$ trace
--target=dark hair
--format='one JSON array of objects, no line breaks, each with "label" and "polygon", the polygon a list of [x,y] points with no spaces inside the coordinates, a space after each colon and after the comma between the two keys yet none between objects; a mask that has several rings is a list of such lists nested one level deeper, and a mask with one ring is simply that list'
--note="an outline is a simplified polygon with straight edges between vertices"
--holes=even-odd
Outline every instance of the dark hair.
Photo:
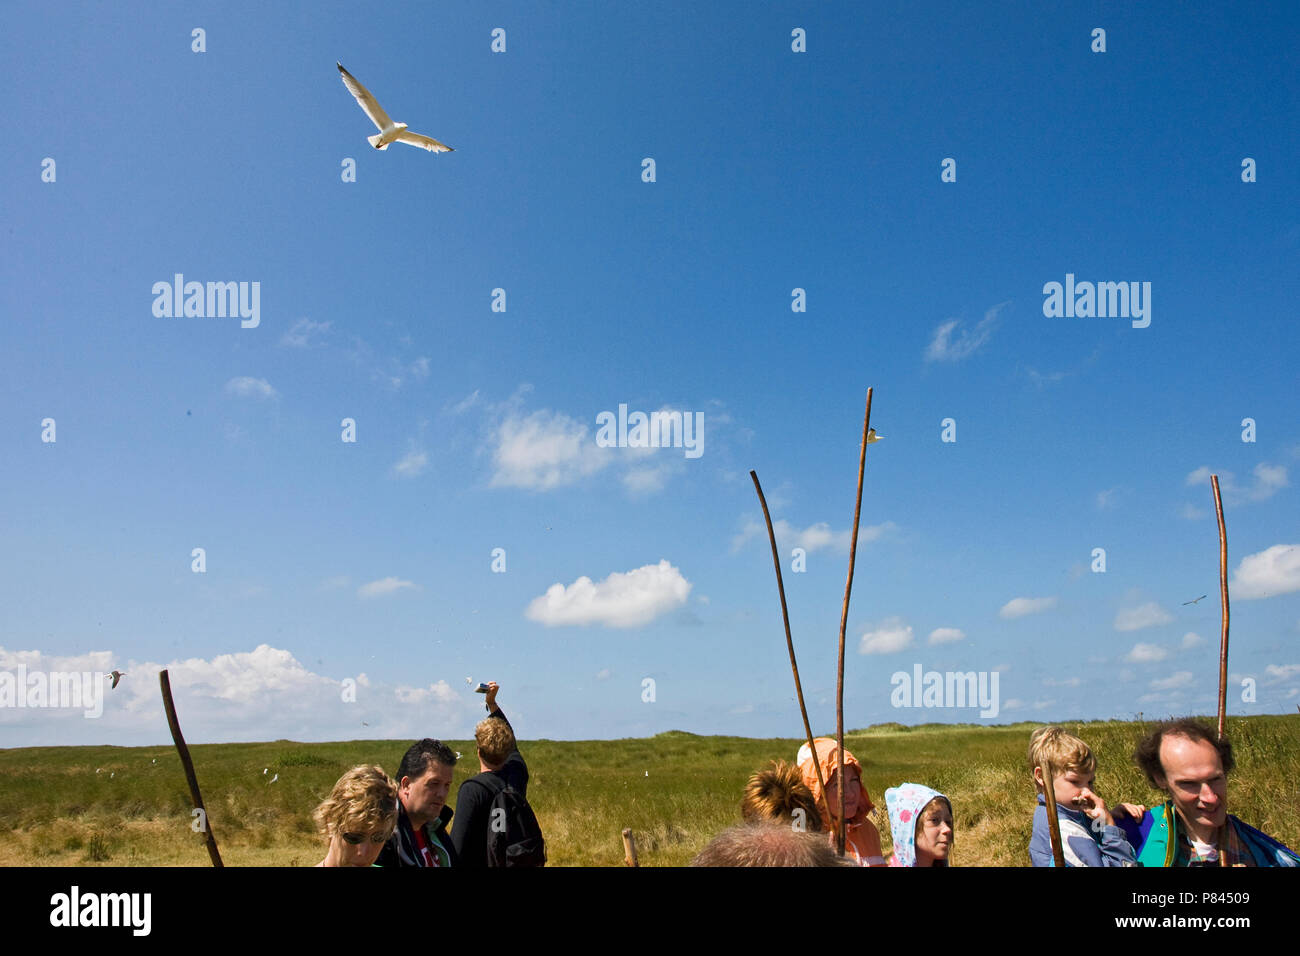
[{"label": "dark hair", "polygon": [[1177,736],[1193,741],[1201,741],[1211,744],[1218,752],[1225,775],[1233,770],[1235,766],[1231,744],[1227,737],[1219,739],[1214,730],[1194,718],[1186,717],[1160,723],[1145,737],[1138,744],[1133,756],[1135,763],[1142,770],[1151,786],[1158,790],[1163,789],[1157,781],[1164,773],[1159,754],[1163,738],[1167,736]]},{"label": "dark hair", "polygon": [[431,762],[454,766],[458,755],[438,739],[425,738],[411,745],[405,753],[395,776],[399,786],[404,776],[415,780],[429,771]]}]

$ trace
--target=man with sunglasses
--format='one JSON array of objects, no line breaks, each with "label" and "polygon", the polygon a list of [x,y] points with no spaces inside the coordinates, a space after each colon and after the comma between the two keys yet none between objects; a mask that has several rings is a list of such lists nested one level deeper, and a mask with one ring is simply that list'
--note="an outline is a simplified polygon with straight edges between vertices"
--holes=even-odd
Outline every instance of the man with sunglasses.
[{"label": "man with sunglasses", "polygon": [[380,854],[376,864],[382,866],[448,867],[457,865],[455,849],[446,829],[454,813],[446,804],[457,757],[456,753],[439,740],[426,738],[411,745],[406,752],[396,775],[398,786],[398,819],[396,828]]}]

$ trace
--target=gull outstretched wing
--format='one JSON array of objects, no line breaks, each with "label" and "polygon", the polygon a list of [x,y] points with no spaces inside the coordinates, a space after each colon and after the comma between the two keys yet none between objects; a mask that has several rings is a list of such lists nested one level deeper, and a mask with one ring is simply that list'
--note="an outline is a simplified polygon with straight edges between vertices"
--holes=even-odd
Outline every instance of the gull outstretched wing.
[{"label": "gull outstretched wing", "polygon": [[414,133],[407,130],[398,135],[397,141],[420,147],[433,152],[445,152],[454,151],[452,148],[430,137]]},{"label": "gull outstretched wing", "polygon": [[336,63],[344,85],[357,101],[363,110],[381,132],[393,126],[393,122],[388,115],[364,86],[360,83],[338,63]]}]

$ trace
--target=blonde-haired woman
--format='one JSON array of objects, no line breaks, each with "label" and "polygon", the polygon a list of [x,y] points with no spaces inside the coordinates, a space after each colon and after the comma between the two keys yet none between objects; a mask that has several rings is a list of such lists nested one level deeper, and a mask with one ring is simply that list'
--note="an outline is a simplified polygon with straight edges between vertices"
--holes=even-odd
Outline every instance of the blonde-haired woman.
[{"label": "blonde-haired woman", "polygon": [[324,859],[316,865],[326,867],[351,866],[370,867],[392,834],[397,822],[397,785],[380,766],[355,766],[340,777],[329,796],[315,810],[313,816],[322,834],[329,842],[329,849]]}]

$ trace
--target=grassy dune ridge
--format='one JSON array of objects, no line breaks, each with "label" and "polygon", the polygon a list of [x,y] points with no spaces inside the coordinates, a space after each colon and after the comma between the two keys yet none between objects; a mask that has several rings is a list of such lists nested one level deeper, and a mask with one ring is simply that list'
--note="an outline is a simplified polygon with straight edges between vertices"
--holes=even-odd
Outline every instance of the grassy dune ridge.
[{"label": "grassy dune ridge", "polygon": [[[775,758],[793,760],[800,740],[700,736],[674,731],[648,738],[601,741],[520,741],[531,772],[529,795],[547,839],[551,865],[621,866],[621,828],[630,826],[636,834],[642,865],[685,865],[720,829],[739,821],[739,795],[750,773]],[[0,751],[0,865],[209,865],[202,837],[191,830],[191,803],[178,757],[171,746],[125,747],[29,747]],[[905,781],[924,783],[950,795],[957,819],[953,865],[1026,866],[1034,793],[1024,762],[1028,738],[1036,723],[1002,726],[885,724],[846,734],[846,746],[860,759],[887,852],[891,845],[883,792]],[[315,832],[310,814],[344,770],[358,763],[378,763],[392,774],[410,741],[281,742],[190,745],[213,828],[226,865],[313,865],[324,856],[324,844]],[[1229,784],[1229,811],[1293,847],[1300,847],[1300,715],[1231,718],[1228,729],[1238,764]],[[1100,761],[1096,789],[1109,802],[1158,802],[1130,758],[1145,725],[1137,722],[1062,723],[1089,742]],[[448,741],[463,754],[452,790],[476,771],[472,741]]]}]

